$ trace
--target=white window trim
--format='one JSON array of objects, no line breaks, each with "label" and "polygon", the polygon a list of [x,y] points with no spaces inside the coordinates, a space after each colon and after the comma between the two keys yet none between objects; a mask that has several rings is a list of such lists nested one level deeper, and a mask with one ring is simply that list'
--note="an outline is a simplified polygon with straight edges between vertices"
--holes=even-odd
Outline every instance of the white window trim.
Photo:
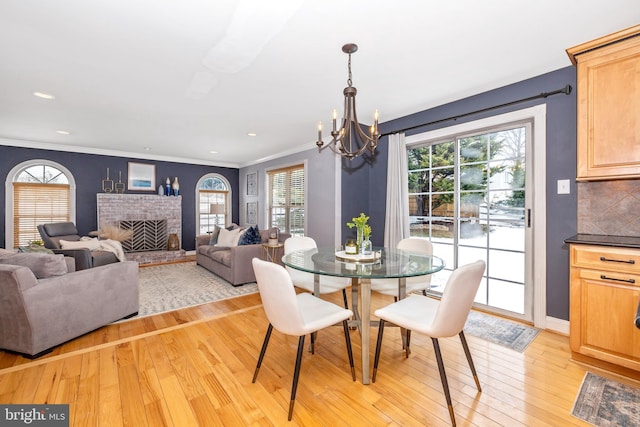
[{"label": "white window trim", "polygon": [[534,290],[533,303],[533,318],[534,326],[542,329],[546,329],[546,274],[547,270],[546,261],[546,104],[541,104],[536,106],[457,125],[442,128],[406,137],[407,148],[428,140],[442,139],[453,134],[464,133],[479,129],[516,121],[533,120],[532,127],[534,137],[533,162],[535,184],[532,188],[533,194],[533,210],[532,225],[535,232],[533,236],[533,258],[535,266],[532,273]]},{"label": "white window trim", "polygon": [[70,222],[76,223],[76,185],[75,180],[71,172],[66,168],[60,164],[47,159],[32,159],[21,163],[17,165],[9,171],[5,184],[5,248],[9,249],[13,249],[14,219],[14,206],[13,184],[20,172],[29,167],[39,165],[44,165],[53,167],[63,172],[69,181],[70,198],[69,203],[70,214]]},{"label": "white window trim", "polygon": [[199,202],[200,202],[199,195],[200,187],[203,181],[210,178],[215,178],[220,180],[226,185],[227,189],[227,199],[225,203],[228,209],[227,211],[229,220],[233,219],[232,198],[232,188],[228,180],[224,176],[217,173],[210,173],[201,177],[196,184],[195,191],[195,223],[196,225],[195,230],[197,235],[200,229],[200,225]]}]

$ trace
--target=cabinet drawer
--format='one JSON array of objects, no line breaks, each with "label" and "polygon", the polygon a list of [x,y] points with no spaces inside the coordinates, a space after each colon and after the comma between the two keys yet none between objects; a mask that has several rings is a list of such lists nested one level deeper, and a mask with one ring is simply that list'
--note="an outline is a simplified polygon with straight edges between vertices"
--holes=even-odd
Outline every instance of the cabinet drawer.
[{"label": "cabinet drawer", "polygon": [[636,249],[619,248],[585,245],[571,245],[571,265],[575,267],[620,272],[626,272],[636,274],[640,274],[640,250]]},{"label": "cabinet drawer", "polygon": [[640,287],[640,275],[636,275],[624,272],[601,271],[595,270],[579,269],[579,278],[591,282],[596,282],[594,281],[605,283],[608,285],[615,285],[635,287]]}]

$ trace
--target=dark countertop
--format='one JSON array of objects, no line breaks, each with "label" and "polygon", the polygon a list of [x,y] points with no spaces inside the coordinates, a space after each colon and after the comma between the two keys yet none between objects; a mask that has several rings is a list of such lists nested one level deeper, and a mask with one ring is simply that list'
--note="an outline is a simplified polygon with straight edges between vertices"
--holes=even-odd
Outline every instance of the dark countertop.
[{"label": "dark countertop", "polygon": [[640,237],[628,236],[598,235],[590,234],[578,234],[564,240],[565,243],[574,244],[583,244],[632,248],[640,248]]}]

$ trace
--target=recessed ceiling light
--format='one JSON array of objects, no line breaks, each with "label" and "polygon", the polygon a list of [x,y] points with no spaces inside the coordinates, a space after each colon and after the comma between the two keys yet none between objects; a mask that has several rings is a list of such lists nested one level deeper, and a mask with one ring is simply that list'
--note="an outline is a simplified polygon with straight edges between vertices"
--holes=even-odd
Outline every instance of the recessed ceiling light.
[{"label": "recessed ceiling light", "polygon": [[63,130],[57,130],[56,133],[63,135],[70,135],[71,133],[71,132]]},{"label": "recessed ceiling light", "polygon": [[144,147],[145,152],[146,151],[150,151],[151,150],[150,147]]},{"label": "recessed ceiling light", "polygon": [[218,152],[213,150],[210,150],[209,153],[212,154],[218,154]]},{"label": "recessed ceiling light", "polygon": [[55,96],[47,93],[41,92],[35,91],[37,92],[33,92],[33,95],[44,99],[48,99],[50,100],[55,99]]},{"label": "recessed ceiling light", "polygon": [[257,134],[253,132],[249,132],[247,135],[251,137],[253,137],[257,136]]}]

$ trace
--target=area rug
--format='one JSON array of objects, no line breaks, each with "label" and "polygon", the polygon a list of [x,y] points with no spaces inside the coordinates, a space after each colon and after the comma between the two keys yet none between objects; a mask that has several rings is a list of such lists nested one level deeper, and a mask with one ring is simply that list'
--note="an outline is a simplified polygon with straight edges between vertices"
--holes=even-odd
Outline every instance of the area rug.
[{"label": "area rug", "polygon": [[465,334],[472,335],[490,342],[504,346],[519,352],[523,352],[526,348],[535,338],[539,332],[539,329],[527,326],[519,323],[472,311],[469,316],[464,328]]},{"label": "area rug", "polygon": [[640,426],[640,389],[633,387],[587,372],[584,378],[571,415],[599,427],[621,426],[623,427]]},{"label": "area rug", "polygon": [[168,264],[139,268],[139,276],[140,306],[137,318],[163,312],[258,292],[255,282],[236,287],[218,276],[199,266],[194,262]]}]

